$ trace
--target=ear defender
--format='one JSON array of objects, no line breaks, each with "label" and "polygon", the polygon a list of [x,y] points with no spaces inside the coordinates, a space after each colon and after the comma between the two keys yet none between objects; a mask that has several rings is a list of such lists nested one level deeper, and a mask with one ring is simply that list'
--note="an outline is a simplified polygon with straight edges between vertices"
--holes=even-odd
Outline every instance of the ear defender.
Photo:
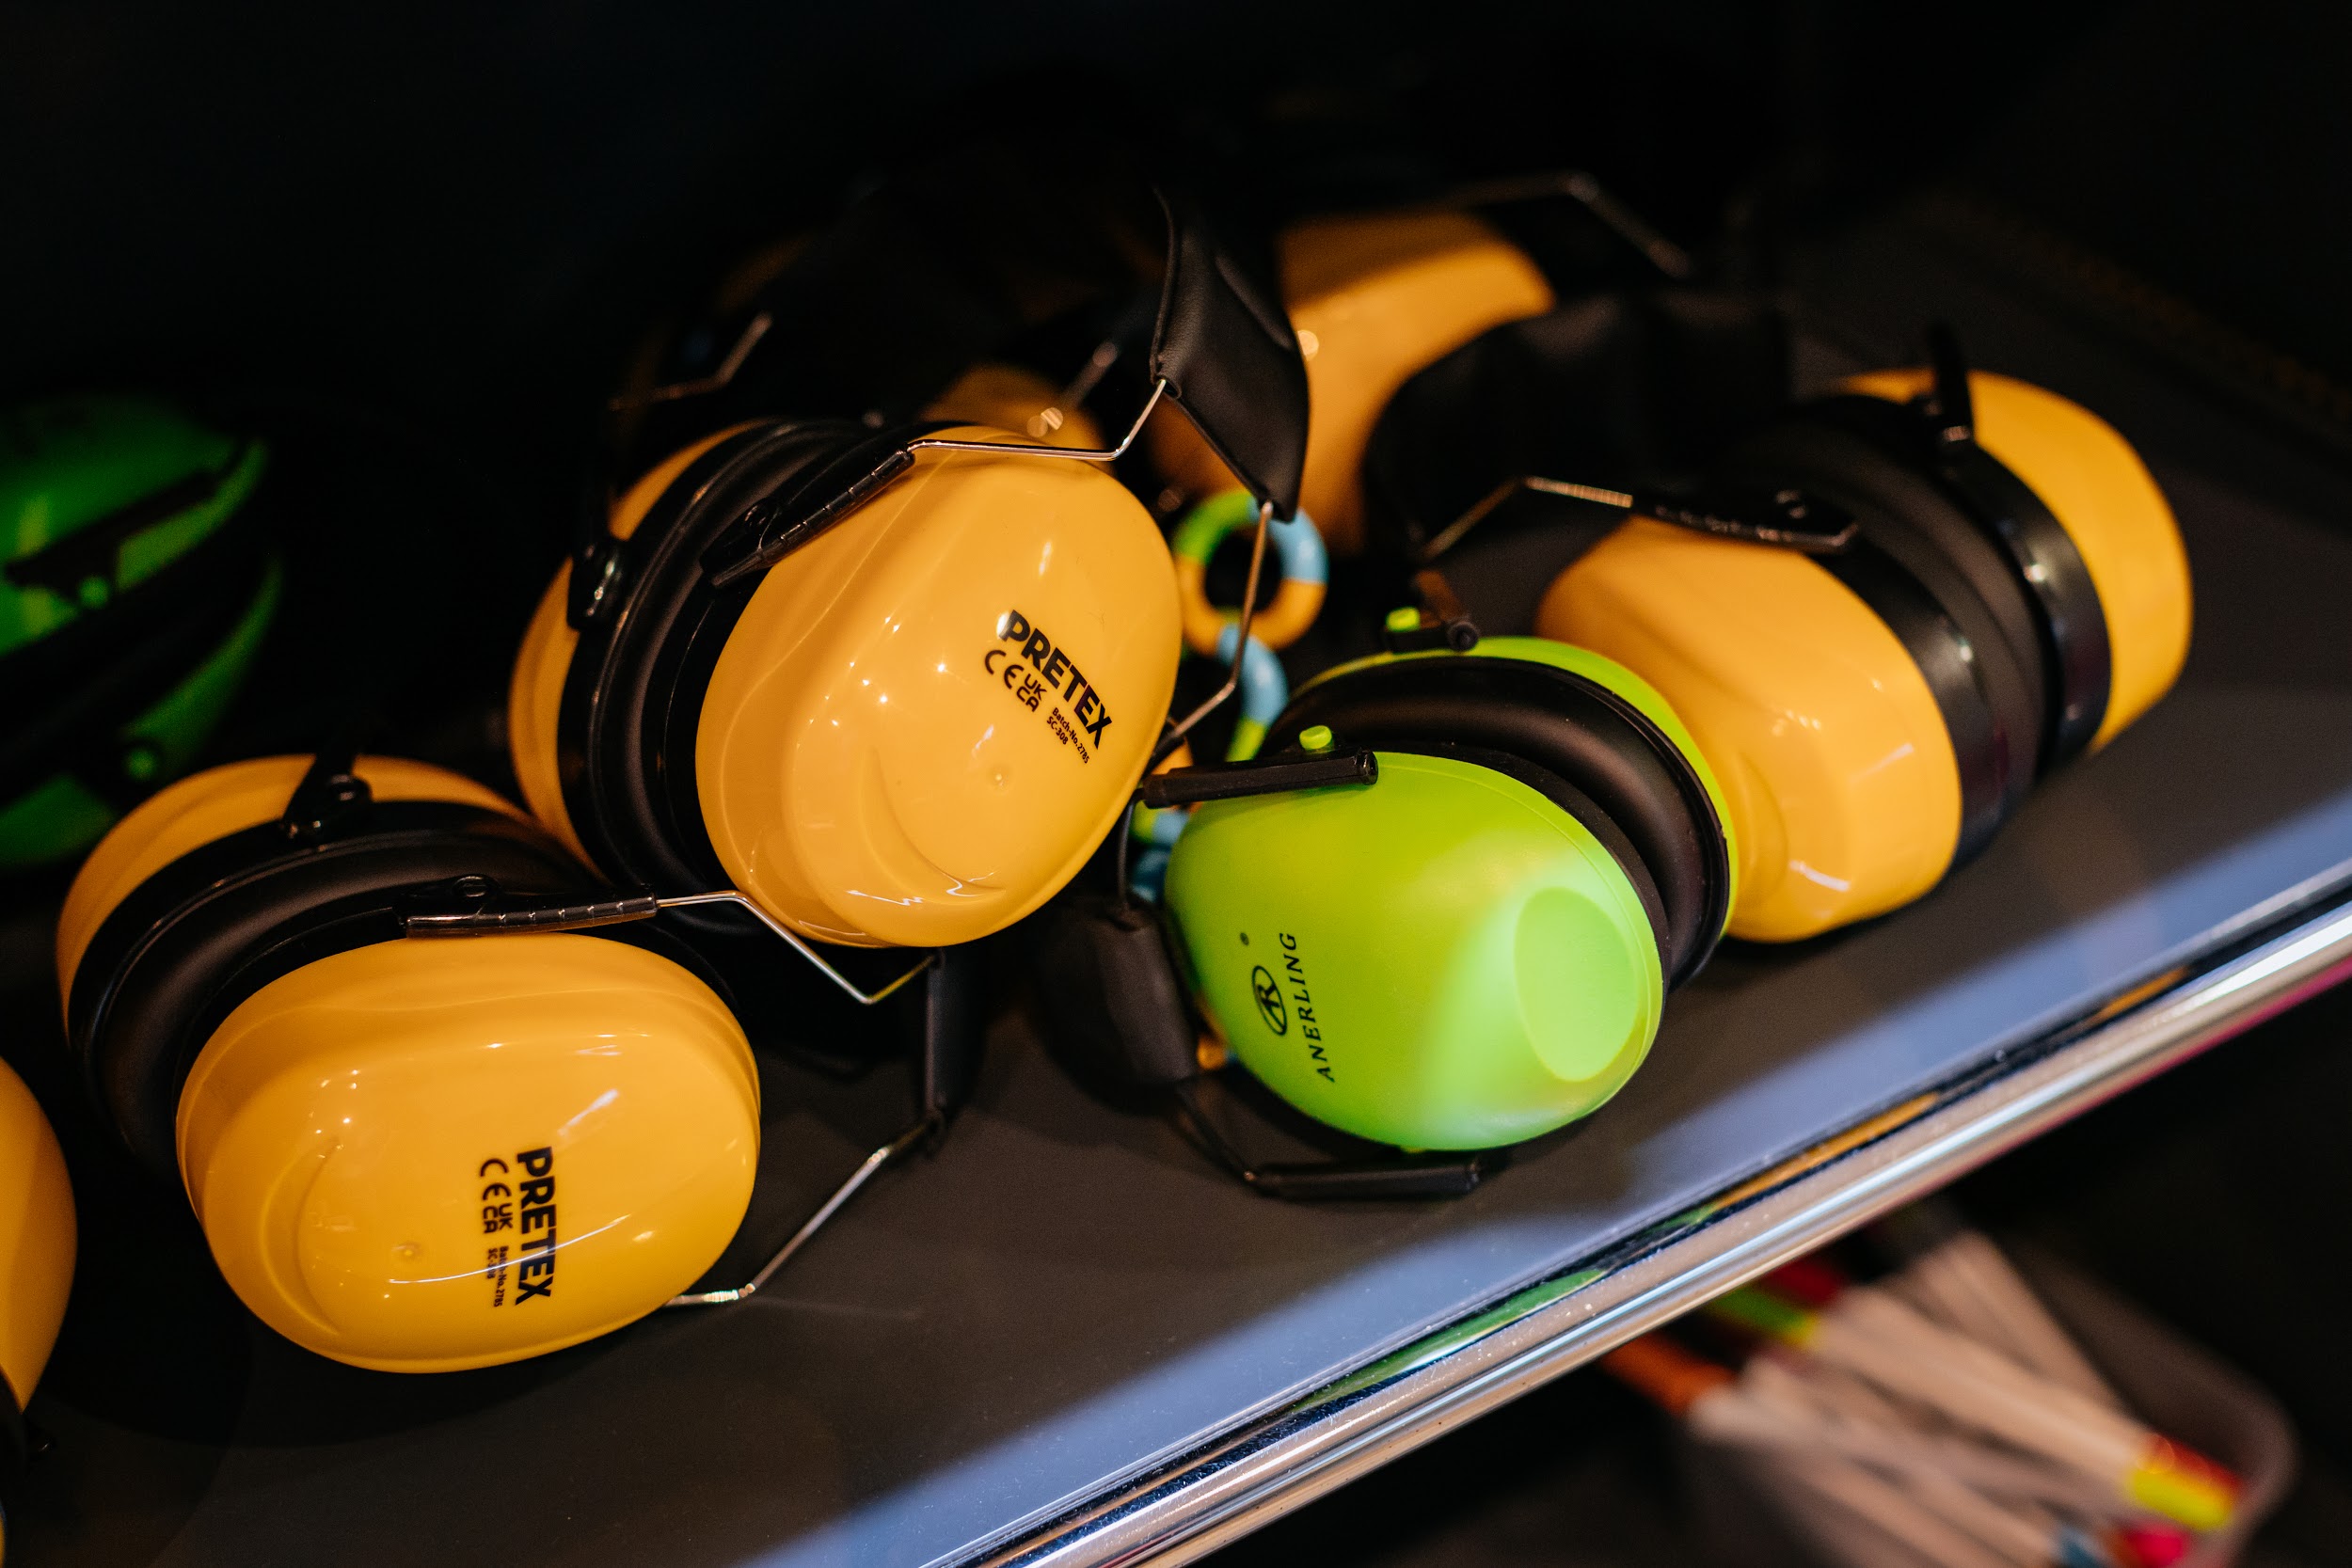
[{"label": "ear defender", "polygon": [[[773,566],[720,588],[705,560],[739,522],[834,462],[871,467],[893,449],[855,427],[761,424],[701,444],[647,475],[616,508],[612,535],[643,562],[615,603],[577,631],[566,622],[576,567],[561,569],[528,633],[509,703],[517,772],[534,814],[617,879],[667,888],[733,885],[805,936],[844,944],[940,945],[973,940],[1016,921],[1063,884],[1114,823],[1145,762],[1173,689],[1180,640],[1174,577],[1155,524],[1110,475],[1081,463],[958,451],[922,453],[904,478]],[[960,426],[949,437],[987,441],[992,432]]]},{"label": "ear defender", "polygon": [[[1367,443],[1384,406],[1407,377],[1498,324],[1545,312],[1554,304],[1551,289],[1533,261],[1491,227],[1467,213],[1437,212],[1318,219],[1296,225],[1279,237],[1283,302],[1302,347],[1311,402],[1300,500],[1335,554],[1355,555],[1365,544],[1364,500],[1359,473]],[[1159,469],[1186,493],[1205,499],[1237,483],[1198,435],[1180,421],[1162,418],[1151,426],[1152,458]]]},{"label": "ear defender", "polygon": [[1170,853],[1164,903],[1189,987],[1206,1022],[1256,1077],[1307,1115],[1361,1137],[1410,1150],[1486,1149],[1540,1135],[1590,1113],[1615,1092],[1645,1057],[1666,990],[1697,972],[1721,936],[1737,892],[1729,811],[1706,760],[1673,709],[1643,680],[1605,657],[1540,639],[1505,638],[1454,651],[1381,656],[1335,669],[1303,689],[1269,733],[1264,754],[1340,747],[1370,749],[1377,765],[1374,783],[1203,803]]},{"label": "ear defender", "polygon": [[612,1330],[658,1307],[714,1263],[746,1211],[759,1143],[757,1078],[741,1027],[687,956],[643,925],[434,939],[435,915],[512,894],[605,897],[576,863],[511,805],[454,774],[400,760],[276,757],[218,768],[168,788],[126,816],[82,867],[59,920],[57,958],[69,1036],[97,1101],[135,1157],[183,1184],[224,1276],[251,1309],[282,1336],[330,1358],[381,1370],[429,1371],[491,1365],[548,1352]]},{"label": "ear defender", "polygon": [[[1039,409],[1055,442],[981,427],[923,424],[878,433],[851,421],[755,421],[698,441],[651,471],[622,498],[597,538],[559,573],[529,629],[510,689],[510,727],[516,773],[537,818],[619,884],[670,893],[733,890],[802,936],[845,945],[946,946],[1009,927],[1064,886],[1120,819],[1158,740],[1183,647],[1174,569],[1152,515],[1103,467],[1127,448],[1073,449]],[[1306,398],[1296,344],[1251,277],[1224,258],[1189,205],[1167,200],[1169,260],[1147,364],[1151,390],[1136,425],[1164,399],[1184,409],[1273,515],[1295,514]],[[997,375],[968,378],[948,395],[957,409],[1018,410],[1035,391]]]},{"label": "ear defender", "polygon": [[267,462],[263,446],[213,430],[159,402],[85,395],[0,408],[0,873],[65,860],[88,848],[122,811],[191,764],[250,670],[280,594],[279,568],[268,553],[252,503]]},{"label": "ear defender", "polygon": [[65,1163],[54,1133],[31,1092],[5,1063],[0,1063],[0,1551],[5,1549],[5,1506],[11,1478],[30,1457],[23,1412],[50,1357],[68,1302],[76,1254],[75,1212]]},{"label": "ear defender", "polygon": [[1981,848],[2038,776],[2110,738],[2169,690],[2187,654],[2191,596],[2187,560],[2165,498],[2127,442],[2096,416],[2052,393],[2003,376],[1966,372],[1947,335],[1936,338],[1935,368],[1860,376],[1738,446],[1720,471],[1749,489],[1817,497],[1852,515],[1860,537],[1848,548],[1813,556],[1635,518],[1557,578],[1540,605],[1537,630],[1590,647],[1639,671],[1673,703],[1722,772],[1745,856],[1732,934],[1765,941],[1797,940],[1903,905]]}]

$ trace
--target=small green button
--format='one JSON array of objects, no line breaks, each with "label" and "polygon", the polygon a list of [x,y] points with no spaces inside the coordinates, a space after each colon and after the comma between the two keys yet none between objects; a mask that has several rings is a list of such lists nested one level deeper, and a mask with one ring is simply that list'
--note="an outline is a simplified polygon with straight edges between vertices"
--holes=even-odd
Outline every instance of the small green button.
[{"label": "small green button", "polygon": [[1386,628],[1392,632],[1407,632],[1418,628],[1421,624],[1421,612],[1413,607],[1399,607],[1390,612],[1386,619]]},{"label": "small green button", "polygon": [[1329,727],[1318,724],[1305,729],[1298,737],[1299,744],[1306,751],[1311,752],[1322,752],[1329,751],[1333,747],[1335,738]]}]

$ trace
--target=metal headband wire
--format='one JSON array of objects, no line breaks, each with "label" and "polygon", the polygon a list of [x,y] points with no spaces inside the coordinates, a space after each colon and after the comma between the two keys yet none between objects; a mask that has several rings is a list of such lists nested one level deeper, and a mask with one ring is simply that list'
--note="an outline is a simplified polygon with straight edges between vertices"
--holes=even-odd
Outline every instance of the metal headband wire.
[{"label": "metal headband wire", "polygon": [[726,1305],[748,1299],[768,1283],[780,1268],[818,1232],[882,1167],[914,1147],[939,1124],[937,1117],[927,1117],[891,1142],[875,1148],[744,1285],[736,1288],[677,1294],[661,1305],[666,1308]]},{"label": "metal headband wire", "polygon": [[[1191,730],[1236,692],[1252,626],[1273,507],[1273,502],[1261,499],[1243,602],[1238,618],[1234,655],[1225,680],[1217,691],[1179,722],[1170,724],[1148,761],[1143,774],[1148,779],[1183,741]],[[1128,876],[1133,800],[1128,811],[1120,816],[1114,855],[1115,895],[1123,907],[1130,901]]]}]

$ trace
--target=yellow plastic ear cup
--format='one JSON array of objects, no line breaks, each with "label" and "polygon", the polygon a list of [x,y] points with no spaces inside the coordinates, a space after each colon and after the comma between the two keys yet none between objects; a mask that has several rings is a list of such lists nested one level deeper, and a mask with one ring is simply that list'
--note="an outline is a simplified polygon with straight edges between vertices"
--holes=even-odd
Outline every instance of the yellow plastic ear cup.
[{"label": "yellow plastic ear cup", "polygon": [[262,988],[229,1014],[199,1054],[179,1103],[181,1175],[222,1273],[249,1308],[289,1339],[332,1358],[376,1370],[428,1371],[490,1365],[552,1351],[614,1329],[652,1310],[710,1266],[735,1231],[749,1201],[758,1145],[757,1079],[742,1031],[718,997],[682,968],[653,953],[591,935],[539,934],[379,942],[317,960]]},{"label": "yellow plastic ear cup", "polygon": [[1539,633],[1588,648],[1640,673],[1686,722],[1725,792],[1740,860],[1729,933],[1749,940],[1793,941],[1892,909],[1928,891],[1947,869],[1959,838],[1962,807],[1957,758],[1935,698],[1899,640],[1858,595],[1813,562],[1791,551],[1707,537],[1643,518],[1616,531],[1553,583],[1538,610]]},{"label": "yellow plastic ear cup", "polygon": [[[2192,591],[2187,559],[2172,512],[2144,464],[2122,436],[2097,416],[2056,393],[2005,376],[1973,372],[1968,378],[1979,444],[2037,495],[2074,542],[2096,589],[2107,629],[2111,673],[2106,712],[2091,745],[2102,746],[2169,690],[2185,662],[2191,632]],[[1902,403],[1929,388],[1931,377],[1926,369],[1875,372],[1851,379],[1841,389]]]},{"label": "yellow plastic ear cup", "polygon": [[[508,703],[509,746],[524,801],[539,823],[581,860],[589,859],[571,822],[563,794],[558,760],[558,723],[566,673],[580,638],[566,616],[571,569],[568,562],[560,566],[530,622],[510,681]],[[609,531],[619,539],[630,538],[659,499],[699,456],[748,426],[738,424],[686,446],[641,477],[615,504]]]},{"label": "yellow plastic ear cup", "polygon": [[707,689],[695,755],[698,795],[713,849],[737,886],[803,932],[835,942],[930,945],[966,942],[1010,925],[1061,888],[1117,820],[1143,769],[1172,693],[1182,642],[1173,566],[1152,517],[1117,481],[1090,465],[1034,458],[923,452],[908,476],[767,574],[729,636]]},{"label": "yellow plastic ear cup", "polygon": [[[278,756],[229,764],[178,782],[138,806],[107,834],[77,873],[60,915],[56,949],[61,996],[70,996],[82,956],[108,915],[143,882],[163,867],[204,845],[278,817],[311,763],[308,756]],[[447,770],[405,759],[371,755],[358,758],[354,767],[377,800],[441,800],[470,805],[521,818],[521,814],[493,791]]]},{"label": "yellow plastic ear cup", "polygon": [[983,362],[968,371],[922,413],[925,420],[944,420],[1018,433],[1030,441],[1075,449],[1099,449],[1104,444],[1096,422],[1081,409],[1061,407],[1060,389],[1035,373],[1015,366]]},{"label": "yellow plastic ear cup", "polygon": [[[1482,221],[1466,214],[1441,212],[1320,219],[1298,225],[1280,236],[1284,300],[1307,363],[1311,419],[1300,499],[1335,554],[1351,555],[1362,546],[1364,521],[1359,469],[1373,430],[1389,400],[1409,376],[1493,326],[1552,309],[1553,293],[1533,262]],[[1193,496],[1209,495],[1238,483],[1180,414],[1155,414],[1150,432],[1152,454],[1162,472]]]},{"label": "yellow plastic ear cup", "polygon": [[0,1377],[7,1385],[0,1397],[12,1397],[20,1411],[29,1399],[52,1352],[68,1300],[76,1254],[75,1212],[64,1160],[53,1132],[32,1094],[6,1064],[0,1062]]}]

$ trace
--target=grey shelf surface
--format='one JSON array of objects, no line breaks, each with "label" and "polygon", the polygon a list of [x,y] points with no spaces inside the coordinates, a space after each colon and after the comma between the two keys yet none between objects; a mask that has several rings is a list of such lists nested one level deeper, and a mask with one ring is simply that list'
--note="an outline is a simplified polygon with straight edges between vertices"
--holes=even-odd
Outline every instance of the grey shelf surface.
[{"label": "grey shelf surface", "polygon": [[[58,1441],[11,1535],[12,1563],[609,1562],[917,1565],[998,1556],[1097,1563],[1189,1555],[1781,1257],[2110,1091],[2332,974],[2346,931],[2327,906],[2352,876],[2352,485],[2323,462],[2169,376],[2159,357],[2066,324],[2025,292],[1996,289],[1929,227],[1895,221],[1814,257],[1799,282],[1808,328],[1861,356],[1894,356],[1931,313],[1955,321],[1980,363],[2043,381],[2106,413],[2141,445],[2177,505],[2198,576],[2198,643],[2181,688],[2110,748],[2048,784],[1984,857],[1909,911],[1792,951],[1728,950],[1675,1004],[1650,1062],[1614,1103],[1460,1203],[1306,1208],[1260,1200],[1215,1173],[1159,1121],[1104,1106],[1074,1086],[1012,1016],[998,1028],[976,1101],[938,1156],[882,1178],[760,1298],[725,1310],[660,1316],[592,1346],[520,1367],[427,1380],[362,1373],[305,1355],[209,1302],[199,1311],[169,1291],[89,1307],[34,1412]],[[815,1092],[771,1083],[758,1227],[848,1166],[883,1119],[875,1085]],[[1875,1143],[1685,1233],[1656,1229],[1827,1140],[1933,1091],[1945,1097]],[[102,1290],[137,1296],[140,1269],[101,1244]],[[160,1220],[152,1245],[162,1277],[201,1277]],[[2138,1008],[2085,1031],[2081,1022],[2119,997],[2153,986]],[[1334,1386],[1406,1347],[1422,1348],[1340,1399]]]}]

